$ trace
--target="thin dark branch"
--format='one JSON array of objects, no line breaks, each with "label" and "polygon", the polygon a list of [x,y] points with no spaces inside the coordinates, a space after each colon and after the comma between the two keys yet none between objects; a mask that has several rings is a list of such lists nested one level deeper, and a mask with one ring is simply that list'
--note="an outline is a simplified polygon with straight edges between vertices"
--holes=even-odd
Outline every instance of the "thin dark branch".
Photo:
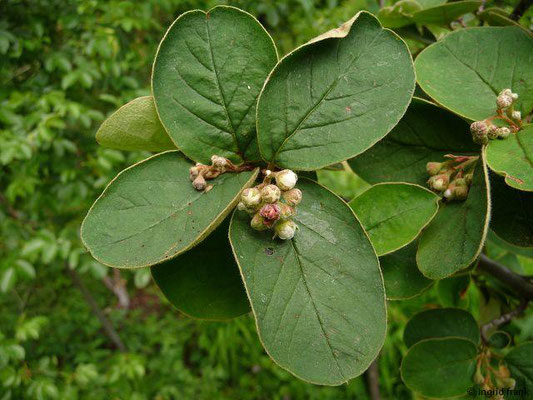
[{"label": "thin dark branch", "polygon": [[110,321],[105,315],[98,305],[96,301],[88,289],[83,282],[80,276],[76,271],[72,269],[67,266],[66,269],[70,276],[73,282],[78,288],[82,294],[86,302],[88,303],[92,310],[99,320],[105,333],[114,344],[121,352],[125,352],[126,348]]},{"label": "thin dark branch", "polygon": [[379,379],[379,362],[378,364],[379,355],[370,365],[366,373],[368,387],[370,394],[371,400],[380,400]]},{"label": "thin dark branch", "polygon": [[528,8],[533,4],[533,0],[521,0],[516,6],[510,15],[510,19],[515,20],[513,21],[518,21]]},{"label": "thin dark branch", "polygon": [[527,300],[533,300],[533,284],[526,279],[512,271],[506,267],[482,254],[480,257],[477,269],[490,275],[497,279],[510,288],[514,290],[517,296]]},{"label": "thin dark branch", "polygon": [[529,300],[524,299],[516,309],[511,311],[496,318],[481,327],[481,336],[484,342],[484,343],[488,343],[488,333],[492,330],[511,321],[514,318],[518,316],[524,312],[528,306]]}]

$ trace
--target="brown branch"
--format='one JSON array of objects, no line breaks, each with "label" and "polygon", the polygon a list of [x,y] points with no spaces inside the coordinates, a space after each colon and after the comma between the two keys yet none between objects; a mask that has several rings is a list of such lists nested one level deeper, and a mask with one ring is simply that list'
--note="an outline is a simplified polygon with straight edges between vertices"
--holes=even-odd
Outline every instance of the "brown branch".
[{"label": "brown branch", "polygon": [[528,8],[533,4],[533,0],[521,0],[516,6],[510,15],[510,19],[515,20],[513,21],[518,21]]},{"label": "brown branch", "polygon": [[501,264],[487,257],[486,255],[482,254],[479,259],[477,269],[492,276],[497,279],[505,285],[514,290],[518,297],[528,300],[533,300],[533,284],[523,277],[517,274]]},{"label": "brown branch", "polygon": [[524,312],[528,306],[529,300],[524,299],[516,309],[502,315],[483,325],[480,329],[482,338],[484,343],[488,343],[489,338],[488,335],[489,331],[498,328],[498,327],[507,323]]},{"label": "brown branch", "polygon": [[366,372],[367,381],[368,387],[370,394],[371,400],[380,400],[379,379],[379,362],[378,364],[379,355],[370,365]]},{"label": "brown branch", "polygon": [[105,333],[114,344],[121,352],[125,352],[126,348],[110,321],[99,307],[96,301],[88,289],[83,282],[79,274],[74,270],[66,266],[66,269],[70,276],[73,282],[78,288],[82,294],[85,300],[89,305],[93,312],[99,320]]},{"label": "brown branch", "polygon": [[119,304],[119,308],[129,309],[130,303],[130,298],[127,289],[126,284],[126,280],[122,278],[120,274],[120,270],[114,268],[113,272],[114,272],[113,278],[106,276],[102,279],[106,287],[113,292],[118,299]]}]

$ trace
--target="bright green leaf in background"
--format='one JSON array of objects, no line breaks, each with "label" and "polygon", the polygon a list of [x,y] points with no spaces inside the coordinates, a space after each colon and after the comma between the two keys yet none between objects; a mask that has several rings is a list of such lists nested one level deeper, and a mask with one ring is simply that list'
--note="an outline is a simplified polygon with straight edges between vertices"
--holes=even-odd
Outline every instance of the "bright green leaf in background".
[{"label": "bright green leaf in background", "polygon": [[263,27],[252,15],[233,7],[219,6],[207,12],[196,10],[182,14],[171,26],[160,44],[153,67],[152,86],[156,107],[162,122],[174,142],[193,161],[207,163],[213,154],[228,158],[240,164],[244,160],[259,160],[255,127],[255,108],[257,97],[268,74],[277,62],[277,52],[272,39]]},{"label": "bright green leaf in background", "polygon": [[515,134],[512,134],[504,140],[491,140],[485,148],[487,162],[490,168],[497,173],[505,177],[505,182],[510,186],[516,189],[533,192],[533,125],[528,125]]},{"label": "bright green leaf in background", "polygon": [[105,120],[96,133],[96,139],[99,144],[106,147],[122,150],[132,150],[161,151],[175,149],[176,147],[172,142],[160,122],[151,96],[146,96],[135,99],[121,107]]},{"label": "bright green leaf in background", "polygon": [[408,299],[417,296],[432,285],[433,281],[424,277],[418,269],[416,261],[417,242],[412,242],[411,244],[393,253],[380,257],[380,264],[384,279],[386,295],[388,300],[399,300]]},{"label": "bright green leaf in background", "polygon": [[151,267],[152,277],[165,296],[177,309],[190,317],[213,320],[225,320],[239,316],[250,311],[250,307],[238,269],[228,239],[229,219],[220,225],[217,229],[200,244],[184,254],[164,263]]},{"label": "bright green leaf in background", "polygon": [[457,114],[472,120],[481,120],[496,114],[496,97],[501,90],[509,88],[520,96],[515,106],[523,115],[527,115],[533,107],[533,92],[529,86],[533,80],[533,38],[518,27],[478,27],[455,31],[428,47],[417,56],[415,64],[417,80],[422,89],[438,103]]},{"label": "bright green leaf in background", "polygon": [[533,193],[514,189],[508,186],[501,177],[491,174],[491,197],[492,203],[491,228],[497,236],[511,245],[530,248],[533,247]]},{"label": "bright green leaf in background", "polygon": [[423,8],[419,2],[414,0],[401,0],[390,6],[381,8],[377,14],[378,17],[383,26],[390,28],[397,28],[409,25],[413,23],[412,16]]},{"label": "bright green leaf in background", "polygon": [[305,195],[294,219],[299,226],[299,230],[293,240],[283,241],[272,239],[272,233],[267,231],[257,232],[250,227],[249,216],[236,210],[230,228],[230,240],[241,271],[257,322],[260,337],[268,354],[281,366],[304,380],[317,384],[338,385],[362,373],[377,355],[383,343],[386,327],[385,292],[377,258],[365,232],[346,203],[326,189],[308,180],[301,180],[298,185]]},{"label": "bright green leaf in background", "polygon": [[407,346],[410,347],[424,339],[451,337],[459,337],[467,339],[478,345],[480,340],[479,328],[475,319],[469,312],[458,308],[439,308],[437,309],[431,309],[422,311],[414,315],[407,323],[404,330],[404,341]]},{"label": "bright green leaf in background", "polygon": [[235,173],[227,173],[210,182],[214,187],[208,192],[198,191],[193,188],[189,176],[190,162],[178,151],[171,151],[151,157],[124,170],[110,183],[91,208],[82,225],[81,232],[82,239],[94,258],[106,265],[121,268],[132,268],[149,266],[172,258],[186,251],[204,239],[229,213],[238,200],[239,193],[254,181],[258,171]]},{"label": "bright green leaf in background", "polygon": [[422,340],[411,347],[403,359],[401,366],[401,372],[402,378],[408,388],[421,395],[434,398],[442,398],[465,395],[468,388],[473,386],[472,378],[475,368],[477,351],[475,343],[467,339],[461,338],[445,337],[447,338],[428,339]]},{"label": "bright green leaf in background", "polygon": [[439,197],[428,189],[417,185],[404,183],[386,183],[375,185],[349,203],[368,234],[378,256],[390,253],[408,244],[416,238],[424,227],[430,222],[437,212]]},{"label": "bright green leaf in background", "polygon": [[526,342],[514,347],[504,358],[510,370],[512,378],[516,380],[515,390],[520,390],[524,393],[530,394],[533,393],[533,342]]},{"label": "bright green leaf in background", "polygon": [[477,10],[481,4],[481,1],[456,1],[428,8],[415,12],[412,19],[417,23],[422,24],[447,24],[457,19],[463,15]]},{"label": "bright green leaf in background", "polygon": [[410,54],[404,42],[390,30],[383,29],[377,19],[369,13],[361,12],[340,28],[329,32],[300,47],[281,60],[269,77],[258,101],[258,140],[263,159],[282,167],[304,170],[318,169],[354,156],[367,149],[383,137],[393,128],[404,113],[414,90],[414,75]]},{"label": "bright green leaf in background", "polygon": [[426,167],[427,162],[431,161],[440,162],[444,161],[443,155],[451,153],[455,155],[474,154],[479,153],[480,147],[472,142],[468,124],[460,118],[424,100],[415,98],[410,105],[407,112],[396,127],[383,139],[374,146],[362,154],[350,160],[349,164],[357,174],[370,183],[389,182],[408,182],[425,185],[428,178]]},{"label": "bright green leaf in background", "polygon": [[441,279],[447,277],[460,270],[468,267],[479,255],[487,233],[489,216],[488,179],[485,163],[480,159],[476,164],[472,185],[465,201],[450,202],[441,206],[436,216],[423,232],[420,237],[417,255],[417,264],[422,273],[430,279]]}]

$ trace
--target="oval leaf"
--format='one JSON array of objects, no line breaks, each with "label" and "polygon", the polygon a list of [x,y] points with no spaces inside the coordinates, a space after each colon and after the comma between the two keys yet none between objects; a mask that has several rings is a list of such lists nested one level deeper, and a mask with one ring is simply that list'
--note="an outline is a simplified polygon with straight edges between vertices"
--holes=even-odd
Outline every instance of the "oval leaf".
[{"label": "oval leaf", "polygon": [[417,185],[402,183],[391,183],[387,184],[378,184],[373,186],[349,203],[368,234],[378,256],[390,253],[408,244],[415,239],[436,214],[438,210],[439,197],[429,190]]},{"label": "oval leaf", "polygon": [[467,389],[473,386],[472,378],[475,369],[477,352],[475,344],[469,340],[461,338],[440,338],[438,339],[428,339],[419,342],[409,349],[402,361],[401,368],[402,378],[408,388],[424,396],[435,398],[443,398],[457,396],[466,394]]},{"label": "oval leaf", "polygon": [[490,208],[488,196],[488,180],[485,162],[480,161],[476,164],[472,185],[466,200],[447,203],[441,206],[436,216],[423,232],[420,237],[417,255],[417,263],[420,270],[425,276],[431,279],[443,279],[462,269],[467,268],[478,256],[483,246],[487,234]]},{"label": "oval leaf", "polygon": [[496,97],[501,90],[508,88],[520,95],[515,107],[526,116],[533,107],[533,93],[528,86],[533,80],[533,38],[518,27],[479,27],[459,30],[449,34],[439,41],[429,46],[417,56],[415,63],[417,80],[421,88],[438,103],[459,115],[472,120],[481,120],[496,114]]},{"label": "oval leaf", "polygon": [[258,101],[258,142],[264,159],[279,166],[303,170],[318,169],[354,156],[367,149],[388,133],[397,123],[407,108],[414,90],[414,75],[410,54],[404,42],[390,30],[382,28],[378,20],[369,13],[361,12],[340,28],[325,34],[300,47],[281,60],[271,74],[262,91]]},{"label": "oval leaf", "polygon": [[457,19],[463,15],[477,10],[481,4],[481,1],[456,1],[425,9],[414,13],[413,18],[414,21],[420,24],[447,24]]},{"label": "oval leaf", "polygon": [[257,232],[251,228],[249,215],[235,211],[230,228],[230,239],[256,319],[260,338],[268,354],[281,366],[300,378],[313,383],[329,385],[338,385],[362,373],[377,355],[383,344],[386,327],[385,293],[377,258],[370,242],[363,229],[346,203],[326,189],[308,180],[302,180],[299,186],[304,196],[294,219],[300,227],[293,240],[283,241],[273,239],[270,231]]},{"label": "oval leaf", "polygon": [[423,276],[418,269],[416,262],[416,256],[417,244],[414,242],[395,252],[380,258],[380,264],[384,279],[386,295],[388,300],[402,300],[411,298],[417,296],[432,285],[433,281]]},{"label": "oval leaf", "polygon": [[122,171],[106,188],[90,209],[81,227],[82,240],[95,259],[106,265],[121,268],[132,268],[150,266],[175,257],[193,247],[205,238],[228,214],[237,202],[240,192],[254,182],[258,171],[235,173],[226,173],[211,181],[213,188],[208,192],[199,192],[193,188],[189,178],[189,170],[191,163],[176,150],[153,156]]},{"label": "oval leaf", "polygon": [[[526,342],[515,347],[505,356],[505,360],[510,370],[512,378],[516,380],[516,385],[514,388],[515,391],[522,391],[520,393],[530,394],[533,393],[533,342]],[[526,398],[525,394],[522,398]]]},{"label": "oval leaf", "polygon": [[410,347],[424,339],[451,337],[460,337],[468,339],[478,345],[480,341],[479,327],[473,316],[468,312],[458,308],[442,308],[440,309],[432,309],[423,311],[416,314],[409,320],[405,327],[403,339],[406,345]]},{"label": "oval leaf", "polygon": [[390,134],[364,153],[349,161],[350,165],[357,174],[370,183],[402,181],[425,185],[428,178],[426,170],[426,163],[430,161],[443,161],[443,156],[450,153],[461,155],[479,153],[480,147],[473,143],[468,124],[459,117],[424,100],[414,98],[407,112]]},{"label": "oval leaf", "polygon": [[505,177],[505,182],[510,186],[517,189],[527,191],[533,191],[533,125],[527,125],[524,129],[515,134],[512,134],[504,140],[491,140],[485,148],[486,159],[490,168],[497,173]]},{"label": "oval leaf", "polygon": [[470,275],[466,274],[451,277],[439,280],[436,285],[437,296],[440,304],[446,307],[465,307],[469,305],[469,300],[467,293],[470,287],[471,280]]},{"label": "oval leaf", "polygon": [[144,96],[133,100],[120,108],[107,118],[100,127],[96,134],[96,139],[99,144],[106,147],[122,150],[132,150],[161,151],[174,149],[177,147],[171,142],[170,138],[161,124],[155,108],[152,96]]},{"label": "oval leaf", "polygon": [[491,175],[491,182],[492,212],[490,226],[497,236],[512,245],[529,248],[533,246],[533,193],[513,189],[506,184],[503,179],[495,175]]},{"label": "oval leaf", "polygon": [[249,312],[250,308],[244,287],[228,239],[229,220],[226,220],[208,237],[201,243],[190,251],[167,262],[151,267],[151,271],[154,281],[171,304],[184,314],[194,318],[214,320],[227,320]]},{"label": "oval leaf", "polygon": [[153,67],[152,88],[157,109],[161,120],[173,140],[188,157],[199,162],[208,163],[212,154],[226,157],[237,163],[247,160],[259,160],[255,127],[255,109],[257,97],[268,74],[277,62],[277,52],[273,41],[261,24],[250,14],[233,7],[219,6],[207,12],[196,10],[184,13],[172,24],[160,44]]}]

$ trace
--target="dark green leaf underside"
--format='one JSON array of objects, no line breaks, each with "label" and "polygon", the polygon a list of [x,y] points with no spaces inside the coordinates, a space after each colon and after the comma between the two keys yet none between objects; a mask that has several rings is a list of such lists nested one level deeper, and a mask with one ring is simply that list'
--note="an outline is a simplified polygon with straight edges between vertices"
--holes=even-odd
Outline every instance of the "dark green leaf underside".
[{"label": "dark green leaf underside", "polygon": [[526,342],[515,347],[505,356],[505,360],[510,370],[512,378],[516,380],[515,390],[520,390],[524,393],[533,394],[533,342]]},{"label": "dark green leaf underside", "polygon": [[328,385],[338,385],[362,373],[376,356],[383,343],[386,327],[385,295],[377,258],[367,236],[350,209],[344,202],[326,189],[308,180],[303,180],[298,185],[305,195],[295,218],[300,228],[293,240],[285,241],[273,239],[270,231],[257,232],[249,227],[249,216],[241,212],[235,212],[230,229],[230,238],[247,290],[257,322],[260,337],[269,355],[281,366],[306,381]]},{"label": "dark green leaf underside", "polygon": [[238,199],[239,192],[255,180],[258,171],[224,174],[211,182],[213,189],[206,193],[197,191],[193,188],[189,178],[189,170],[191,163],[177,151],[170,151],[149,158],[121,172],[107,187],[91,208],[82,226],[81,233],[85,245],[96,259],[106,265],[122,268],[131,268],[149,266],[172,258],[187,250],[199,242],[215,228],[231,210]]},{"label": "dark green leaf underside", "polygon": [[197,246],[191,250],[167,262],[151,267],[152,277],[165,296],[173,306],[190,317],[213,320],[224,320],[236,317],[246,313],[250,310],[249,304],[240,275],[238,267],[235,261],[228,239],[229,219],[220,225],[213,233]]}]

